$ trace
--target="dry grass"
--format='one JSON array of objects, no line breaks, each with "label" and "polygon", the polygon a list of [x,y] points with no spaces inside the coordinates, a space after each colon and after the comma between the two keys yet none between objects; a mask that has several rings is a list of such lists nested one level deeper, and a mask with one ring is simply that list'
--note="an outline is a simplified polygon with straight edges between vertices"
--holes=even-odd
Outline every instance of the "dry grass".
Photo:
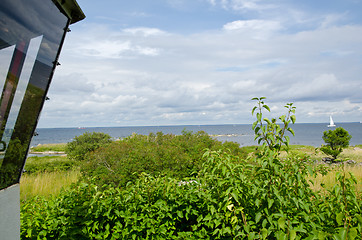
[{"label": "dry grass", "polygon": [[55,144],[40,144],[37,146],[31,148],[30,151],[31,152],[46,152],[50,151],[57,152],[64,152],[66,148],[67,143],[59,143]]},{"label": "dry grass", "polygon": [[[354,186],[356,187],[356,191],[360,196],[362,193],[362,166],[340,166],[336,167],[333,167],[324,177],[322,174],[318,174],[315,178],[310,178],[314,183],[314,185],[312,185],[312,189],[316,191],[324,191],[330,189],[337,183],[336,180],[336,174],[338,171],[345,172],[346,176],[346,177],[350,177],[350,172],[356,178],[357,182],[358,183]],[[322,183],[326,187],[324,188],[320,187]]]},{"label": "dry grass", "polygon": [[360,146],[356,146],[354,147],[350,147],[346,149],[345,148],[339,157],[341,159],[348,159],[355,160],[357,162],[362,162],[362,147]]},{"label": "dry grass", "polygon": [[[323,160],[321,159],[328,156],[319,150],[319,149],[312,146],[298,145],[291,145],[290,148],[290,152],[307,154],[308,155],[314,160]],[[353,160],[357,162],[362,162],[362,145],[358,145],[356,146],[351,146],[343,150],[341,154],[339,155],[338,159],[345,160],[349,160],[347,159]],[[283,157],[284,157],[288,154],[282,150],[281,155]]]},{"label": "dry grass", "polygon": [[76,170],[74,171],[68,171],[48,172],[38,173],[40,174],[23,175],[21,179],[20,186],[20,194],[21,200],[26,200],[35,196],[39,195],[44,196],[57,195],[63,187],[65,188],[70,186],[70,185],[78,180],[80,176],[80,170]]},{"label": "dry grass", "polygon": [[[349,171],[354,175],[357,181],[356,188],[356,192],[362,197],[362,165],[355,165],[335,166],[331,166],[327,166],[327,168],[331,168],[327,175],[324,176],[320,174],[315,178],[310,178],[315,184],[311,187],[316,191],[326,191],[326,189],[331,189],[336,183],[336,173],[339,171],[345,172],[349,178]],[[327,157],[324,153],[320,151],[316,148],[311,146],[297,145],[292,145],[289,152],[297,154],[304,154],[311,157],[309,158],[318,162],[321,162],[322,158]],[[353,160],[358,163],[362,163],[362,145],[358,145],[356,146],[351,146],[343,150],[338,159],[343,160]],[[281,157],[286,157],[288,153],[282,152]],[[326,187],[324,188],[320,187],[322,183]]]}]

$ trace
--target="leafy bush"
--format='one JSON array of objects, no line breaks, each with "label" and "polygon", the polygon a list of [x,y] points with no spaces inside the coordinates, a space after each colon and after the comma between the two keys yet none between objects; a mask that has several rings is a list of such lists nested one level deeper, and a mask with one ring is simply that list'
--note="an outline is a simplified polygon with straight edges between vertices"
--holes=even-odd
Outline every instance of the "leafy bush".
[{"label": "leafy bush", "polygon": [[281,161],[273,155],[265,156],[252,159],[252,164],[227,153],[208,151],[204,155],[205,161],[201,170],[194,178],[181,182],[176,179],[164,176],[156,177],[144,174],[134,182],[123,188],[107,187],[104,191],[91,184],[80,184],[50,200],[36,198],[22,205],[21,232],[22,239],[361,239],[362,215],[361,211],[362,203],[354,194],[353,183],[357,180],[341,175],[337,176],[338,184],[326,195],[314,193],[305,178],[311,170],[304,162],[296,158]]},{"label": "leafy bush", "polygon": [[67,155],[70,159],[82,161],[85,158],[86,154],[91,152],[111,142],[111,136],[107,134],[98,132],[95,132],[91,133],[87,132],[82,135],[75,137],[73,141],[67,143],[65,151],[66,151]]},{"label": "leafy bush", "polygon": [[343,150],[343,148],[347,148],[349,146],[349,142],[352,137],[346,130],[341,127],[339,127],[334,130],[324,131],[323,135],[323,139],[327,145],[324,145],[320,148],[322,152],[333,157],[335,160],[338,156]]},{"label": "leafy bush", "polygon": [[136,180],[142,172],[157,175],[163,175],[180,179],[195,175],[202,165],[202,155],[206,148],[213,149],[227,149],[235,155],[244,156],[245,154],[238,144],[229,142],[223,143],[212,138],[206,133],[202,131],[195,133],[183,131],[182,135],[165,134],[158,132],[157,134],[151,133],[147,136],[134,134],[131,136],[120,141],[114,142],[102,148],[100,148],[87,156],[87,161],[82,166],[81,170],[85,181],[95,182],[99,186],[106,184],[111,184],[114,186],[124,186],[127,182]]},{"label": "leafy bush", "polygon": [[[207,150],[200,159],[194,158],[199,156],[199,151],[209,144],[214,148],[222,146],[217,142],[213,142],[202,133],[194,134],[184,132],[183,136],[164,135],[160,133],[147,136],[135,135],[119,143],[117,152],[105,151],[109,147],[116,147],[115,142],[87,157],[95,158],[93,170],[104,171],[104,177],[111,173],[122,173],[122,167],[134,170],[138,167],[153,174],[142,173],[136,178],[119,189],[109,186],[101,188],[92,184],[81,183],[69,191],[64,191],[56,198],[48,200],[36,198],[21,205],[21,239],[291,239],[362,239],[362,201],[356,196],[354,187],[357,181],[351,173],[349,177],[343,173],[336,174],[337,184],[324,194],[312,191],[307,177],[316,173],[309,162],[307,156],[291,155],[282,160],[279,155],[281,143],[287,146],[289,141],[276,125],[276,121],[267,121],[268,127],[260,127],[261,135],[256,135],[263,143],[259,154],[245,160],[232,151],[217,151]],[[161,159],[181,164],[181,169],[174,169],[170,172],[180,172],[171,176],[153,176],[175,166]],[[192,166],[200,166],[199,171],[180,182],[179,175],[190,170],[182,165],[189,166],[193,172]],[[285,127],[293,119],[283,121]],[[260,113],[257,124],[262,121]],[[148,153],[152,148],[157,150]],[[195,165],[188,165],[191,161]],[[119,165],[113,165],[113,161]]]}]

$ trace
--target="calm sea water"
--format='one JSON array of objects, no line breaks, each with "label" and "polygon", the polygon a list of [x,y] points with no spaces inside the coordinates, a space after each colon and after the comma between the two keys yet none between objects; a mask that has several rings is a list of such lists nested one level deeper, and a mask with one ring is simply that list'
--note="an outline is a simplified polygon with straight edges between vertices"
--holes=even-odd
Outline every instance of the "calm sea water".
[{"label": "calm sea water", "polygon": [[[52,143],[66,143],[71,141],[75,136],[79,136],[86,132],[101,132],[106,133],[115,138],[123,138],[132,135],[132,133],[147,135],[150,133],[162,132],[165,134],[171,133],[176,135],[181,134],[183,130],[191,131],[195,132],[200,131],[204,131],[211,135],[214,135],[219,141],[231,141],[239,143],[242,146],[257,145],[254,141],[254,135],[250,124],[238,124],[234,125],[195,125],[173,126],[155,126],[133,127],[108,127],[86,128],[82,129],[74,128],[39,128],[36,130],[38,135],[33,137],[31,146],[35,146],[39,144]],[[309,145],[317,147],[323,144],[322,136],[324,131],[334,129],[336,128],[328,128],[326,123],[313,123],[309,124],[297,124],[291,125],[296,135],[290,137],[290,143],[293,144]],[[342,127],[349,132],[352,137],[350,145],[362,144],[362,123],[336,123],[337,127]]]}]

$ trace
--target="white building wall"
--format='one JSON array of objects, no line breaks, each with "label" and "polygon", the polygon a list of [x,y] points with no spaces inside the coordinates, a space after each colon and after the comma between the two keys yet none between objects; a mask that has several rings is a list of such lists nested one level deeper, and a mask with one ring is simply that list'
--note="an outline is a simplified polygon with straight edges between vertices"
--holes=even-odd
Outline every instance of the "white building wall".
[{"label": "white building wall", "polygon": [[20,184],[16,184],[0,191],[0,240],[19,240],[20,238]]}]

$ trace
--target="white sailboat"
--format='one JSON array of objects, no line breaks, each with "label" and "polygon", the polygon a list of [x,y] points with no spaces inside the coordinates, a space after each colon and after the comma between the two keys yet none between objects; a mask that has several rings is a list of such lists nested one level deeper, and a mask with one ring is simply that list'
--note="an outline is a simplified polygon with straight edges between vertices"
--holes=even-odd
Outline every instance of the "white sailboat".
[{"label": "white sailboat", "polygon": [[330,116],[330,125],[329,123],[328,127],[335,127],[336,126],[333,121],[332,116]]}]

